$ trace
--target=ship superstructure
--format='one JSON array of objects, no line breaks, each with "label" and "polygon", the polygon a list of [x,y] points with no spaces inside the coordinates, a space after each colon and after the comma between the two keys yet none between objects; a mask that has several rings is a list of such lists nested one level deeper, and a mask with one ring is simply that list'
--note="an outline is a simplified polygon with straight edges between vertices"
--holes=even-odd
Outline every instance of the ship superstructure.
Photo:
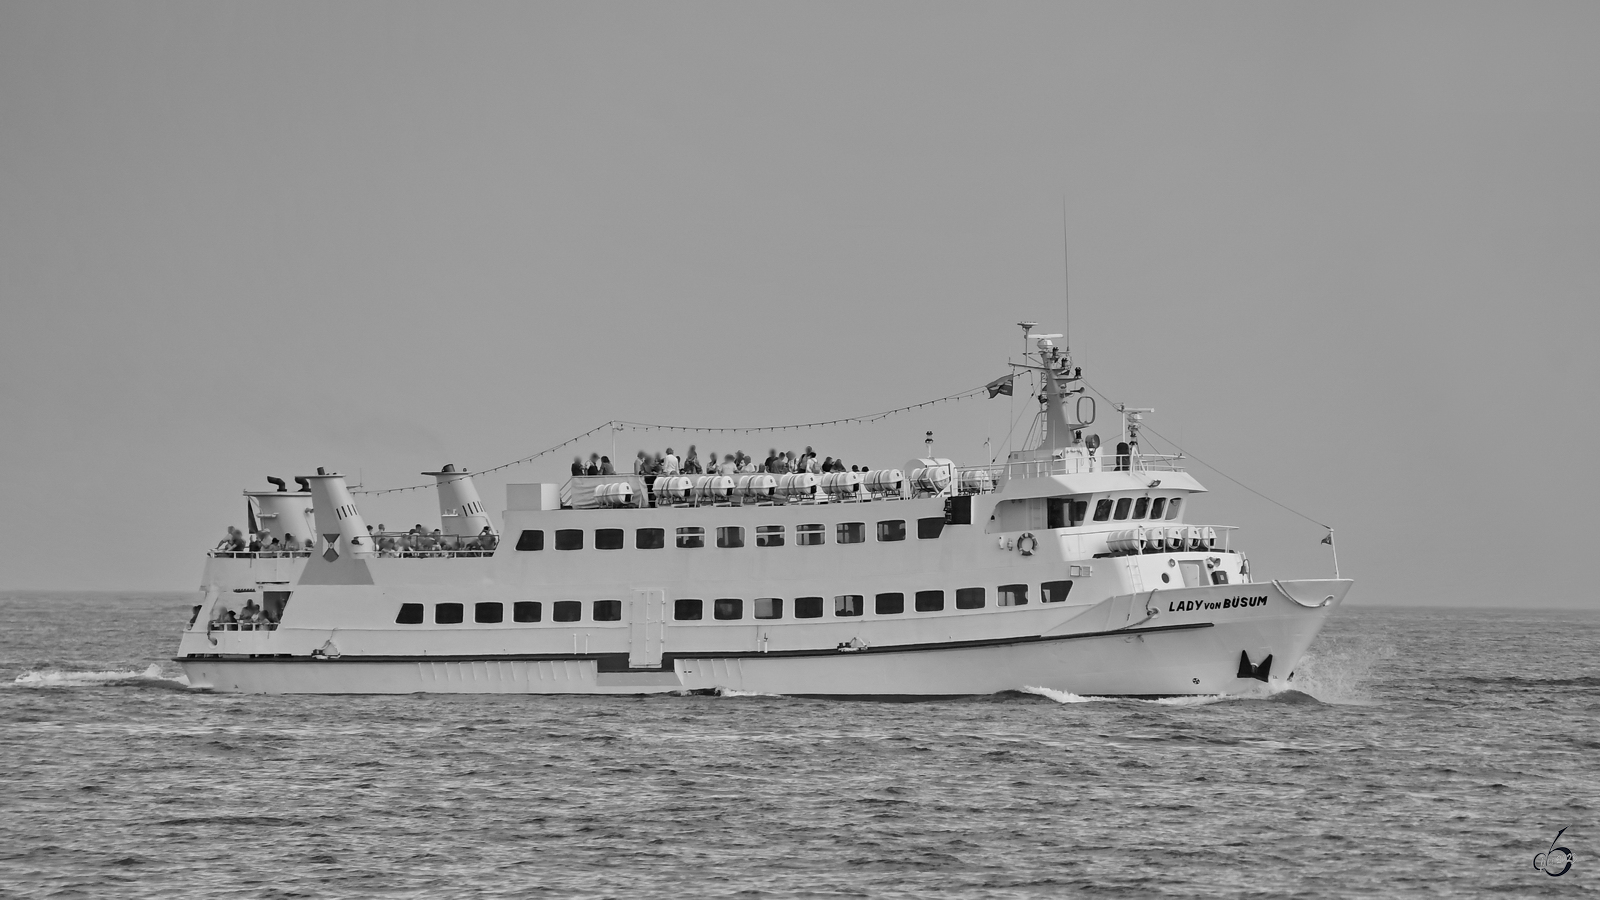
[{"label": "ship superstructure", "polygon": [[176,656],[194,687],[245,692],[394,693],[420,692],[635,693],[722,689],[823,696],[949,696],[1043,687],[1083,695],[1154,696],[1225,693],[1288,675],[1352,582],[1342,578],[1256,583],[1228,528],[1195,523],[1190,504],[1204,489],[1177,457],[1144,453],[1139,445],[1140,409],[1123,409],[1123,431],[1114,447],[1084,433],[1095,412],[1066,353],[1041,336],[1024,364],[1040,385],[1036,444],[992,465],[964,466],[931,455],[872,472],[574,476],[561,484],[509,484],[501,530],[495,530],[466,471],[436,470],[443,526],[431,535],[390,535],[368,528],[343,477],[323,470],[298,479],[303,490],[249,493],[280,533],[311,519],[314,546],[293,554],[215,553],[207,560],[201,603]]}]

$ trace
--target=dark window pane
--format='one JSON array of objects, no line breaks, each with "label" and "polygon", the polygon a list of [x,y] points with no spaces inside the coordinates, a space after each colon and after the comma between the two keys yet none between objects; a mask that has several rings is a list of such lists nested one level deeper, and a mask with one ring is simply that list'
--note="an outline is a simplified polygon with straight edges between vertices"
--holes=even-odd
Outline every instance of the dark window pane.
[{"label": "dark window pane", "polygon": [[856,522],[854,523],[838,523],[837,528],[837,543],[844,544],[864,542],[864,523]]},{"label": "dark window pane", "polygon": [[836,595],[834,599],[834,615],[842,617],[861,616],[864,611],[864,597],[860,595]]},{"label": "dark window pane", "polygon": [[887,615],[900,614],[904,612],[904,593],[880,593],[875,596],[875,613],[879,615]]},{"label": "dark window pane", "polygon": [[1146,497],[1139,497],[1134,505],[1133,519],[1144,519],[1149,507],[1150,498]]},{"label": "dark window pane", "polygon": [[636,549],[659,549],[664,547],[664,528],[641,528],[636,530]]},{"label": "dark window pane", "polygon": [[685,599],[676,599],[674,606],[674,618],[678,621],[696,621],[702,619],[703,601],[699,599]]},{"label": "dark window pane", "polygon": [[1071,580],[1045,582],[1041,585],[1042,601],[1048,603],[1066,601],[1072,586]]},{"label": "dark window pane", "polygon": [[540,530],[523,530],[520,535],[515,548],[520,551],[535,551],[544,549],[544,532]]},{"label": "dark window pane", "polygon": [[599,600],[594,602],[593,621],[621,621],[621,600]]},{"label": "dark window pane", "polygon": [[1149,519],[1160,519],[1164,514],[1167,498],[1163,497],[1159,497],[1153,499],[1149,514]]},{"label": "dark window pane", "polygon": [[754,605],[754,619],[782,619],[783,602],[782,598],[758,598],[753,601]]},{"label": "dark window pane", "polygon": [[1182,502],[1181,498],[1174,498],[1170,501],[1166,515],[1166,520],[1172,520],[1177,518],[1179,513]]},{"label": "dark window pane", "polygon": [[1108,498],[1097,501],[1094,517],[1094,521],[1109,521],[1113,506],[1113,501]]},{"label": "dark window pane", "polygon": [[795,618],[817,618],[823,616],[823,597],[797,597],[795,601]]},{"label": "dark window pane", "polygon": [[1071,502],[1062,498],[1048,498],[1047,503],[1047,528],[1053,529],[1067,527],[1067,510]]},{"label": "dark window pane", "polygon": [[736,598],[720,598],[715,600],[713,606],[714,618],[718,620],[735,620],[743,618],[743,600]]},{"label": "dark window pane", "polygon": [[1225,585],[1229,583],[1229,576],[1227,572],[1222,570],[1216,570],[1211,573],[1211,580],[1213,584],[1220,585]]},{"label": "dark window pane", "polygon": [[474,622],[482,624],[493,624],[503,622],[503,604],[499,602],[480,602],[475,604],[474,615]]},{"label": "dark window pane", "polygon": [[985,588],[979,587],[975,588],[966,588],[958,589],[956,593],[956,608],[961,609],[974,609],[983,608],[986,603]]},{"label": "dark window pane", "polygon": [[597,529],[595,533],[595,548],[605,550],[622,549],[624,545],[624,529]]},{"label": "dark window pane", "polygon": [[577,601],[558,601],[553,604],[553,621],[560,622],[576,622],[581,620],[581,603]]},{"label": "dark window pane", "polygon": [[902,541],[906,539],[906,526],[904,520],[886,520],[877,523],[877,540],[881,542]]},{"label": "dark window pane", "polygon": [[919,612],[942,611],[945,605],[945,593],[941,590],[916,591],[915,598],[915,610]]},{"label": "dark window pane", "polygon": [[701,527],[681,527],[676,530],[676,544],[678,548],[702,548],[704,544],[704,533]]},{"label": "dark window pane", "polygon": [[717,547],[722,548],[738,548],[744,546],[744,528],[736,526],[723,526],[717,528]]},{"label": "dark window pane", "polygon": [[940,537],[945,524],[944,517],[918,518],[918,539],[935,539]]},{"label": "dark window pane", "polygon": [[776,547],[784,545],[784,526],[778,525],[765,525],[756,527],[756,543],[758,547]]},{"label": "dark window pane", "polygon": [[536,601],[520,601],[513,604],[513,621],[520,623],[527,623],[540,622],[542,617],[541,603]]},{"label": "dark window pane", "polygon": [[463,603],[440,603],[435,606],[435,622],[439,624],[458,624],[463,622],[464,614]]},{"label": "dark window pane", "polygon": [[1069,504],[1070,510],[1070,514],[1069,527],[1075,527],[1081,525],[1087,513],[1088,501],[1073,501]]},{"label": "dark window pane", "polygon": [[1131,498],[1124,497],[1117,500],[1114,516],[1115,520],[1122,520],[1127,519],[1132,502]]},{"label": "dark window pane", "polygon": [[998,600],[997,605],[1002,607],[1026,605],[1028,602],[1027,585],[1020,584],[999,585],[998,592]]},{"label": "dark window pane", "polygon": [[397,624],[421,624],[424,619],[424,608],[422,603],[406,603],[401,605],[396,621]]},{"label": "dark window pane", "polygon": [[796,544],[803,546],[813,546],[825,544],[825,527],[821,524],[803,524],[796,527]]},{"label": "dark window pane", "polygon": [[584,532],[580,529],[563,529],[555,531],[555,549],[560,550],[575,550],[582,549],[584,544],[583,537]]}]

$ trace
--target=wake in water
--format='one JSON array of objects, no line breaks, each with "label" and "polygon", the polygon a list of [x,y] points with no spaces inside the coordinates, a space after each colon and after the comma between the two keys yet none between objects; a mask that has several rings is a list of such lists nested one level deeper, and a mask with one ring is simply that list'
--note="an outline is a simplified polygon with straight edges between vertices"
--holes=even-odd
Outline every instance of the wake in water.
[{"label": "wake in water", "polygon": [[159,665],[153,663],[142,671],[65,671],[59,670],[25,671],[14,679],[13,686],[32,688],[85,687],[125,685],[188,688],[190,684],[185,676],[168,677],[163,674]]},{"label": "wake in water", "polygon": [[1266,701],[1292,703],[1321,703],[1320,699],[1284,682],[1273,681],[1239,693],[1183,696],[1149,699],[1125,697],[1083,696],[1044,687],[1025,687],[1022,692],[1048,698],[1062,704],[1070,704],[1094,702],[1128,702],[1180,707],[1205,706],[1223,702],[1254,701]]}]

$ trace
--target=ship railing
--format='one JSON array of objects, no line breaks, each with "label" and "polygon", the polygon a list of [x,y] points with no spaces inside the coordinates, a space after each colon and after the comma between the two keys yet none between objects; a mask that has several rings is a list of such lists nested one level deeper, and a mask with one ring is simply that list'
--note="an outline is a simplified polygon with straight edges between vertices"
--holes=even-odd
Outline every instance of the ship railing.
[{"label": "ship railing", "polygon": [[279,623],[272,622],[211,622],[208,626],[208,631],[276,631]]},{"label": "ship railing", "polygon": [[382,558],[478,558],[492,556],[498,543],[498,535],[486,547],[477,535],[431,535],[419,536],[411,532],[374,532],[373,537],[376,542],[376,555]]},{"label": "ship railing", "polygon": [[208,557],[217,558],[265,559],[274,558],[305,558],[310,556],[311,552],[306,550],[290,551],[285,550],[273,551],[226,551],[213,549],[207,553]]},{"label": "ship railing", "polygon": [[[685,497],[671,500],[653,492],[643,476],[630,474],[572,476],[560,487],[560,506],[565,509],[642,508],[650,507],[665,508],[767,506],[871,502],[905,499],[915,495],[895,492],[872,492],[864,486],[857,493],[849,495],[830,495],[818,488],[815,494],[800,496],[786,496],[779,494],[756,497],[747,497],[736,494],[729,496],[698,496],[692,491]],[[630,486],[631,496],[628,502],[619,506],[607,506],[596,499],[595,492],[598,486],[623,482]],[[741,475],[762,473],[741,473],[732,477],[736,481]],[[701,476],[689,474],[690,481]]]},{"label": "ship railing", "polygon": [[988,491],[982,487],[987,481],[997,487],[1004,481],[1013,478],[1033,478],[1124,471],[1137,473],[1174,472],[1184,471],[1184,456],[1148,454],[1112,456],[1069,456],[1062,458],[1018,461],[981,466],[958,467],[959,490],[964,493],[978,493]]}]

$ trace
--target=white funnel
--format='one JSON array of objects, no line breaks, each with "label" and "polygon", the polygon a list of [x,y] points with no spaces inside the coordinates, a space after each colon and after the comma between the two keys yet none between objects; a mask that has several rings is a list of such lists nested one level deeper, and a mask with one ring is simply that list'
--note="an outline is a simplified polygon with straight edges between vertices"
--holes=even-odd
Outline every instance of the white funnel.
[{"label": "white funnel", "polygon": [[438,499],[441,518],[441,530],[444,535],[474,538],[486,527],[490,528],[492,533],[497,533],[485,512],[482,502],[469,473],[465,471],[458,471],[452,464],[447,464],[439,471],[422,473],[436,478]]},{"label": "white funnel", "polygon": [[371,557],[374,548],[368,531],[342,476],[336,473],[326,473],[320,466],[317,475],[306,476],[312,489],[317,546],[315,552],[331,563],[344,556]]},{"label": "white funnel", "polygon": [[[315,529],[312,517],[312,494],[308,492],[289,492],[281,489],[276,491],[244,491],[258,530],[280,540],[292,534],[296,540],[314,539]],[[271,479],[278,484],[282,484],[281,479]]]}]

